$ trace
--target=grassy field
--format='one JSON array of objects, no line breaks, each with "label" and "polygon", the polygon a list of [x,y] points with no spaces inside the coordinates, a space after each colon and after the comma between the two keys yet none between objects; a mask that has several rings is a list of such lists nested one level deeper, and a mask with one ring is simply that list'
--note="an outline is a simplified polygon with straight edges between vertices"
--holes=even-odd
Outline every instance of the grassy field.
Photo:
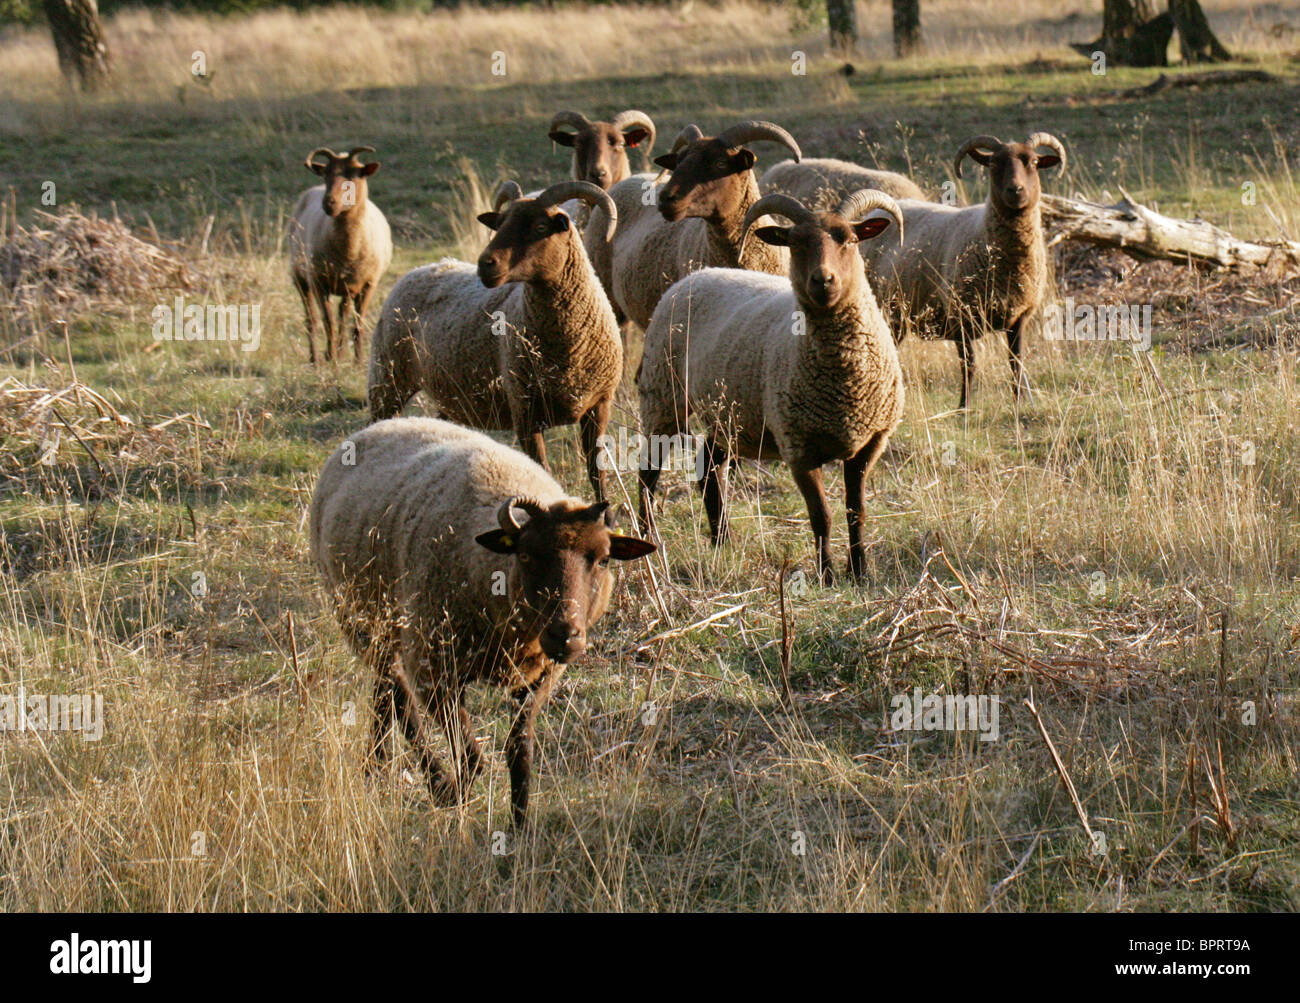
[{"label": "grassy field", "polygon": [[[622,573],[615,606],[539,721],[538,783],[529,830],[509,837],[503,694],[479,689],[470,698],[491,762],[463,811],[434,808],[409,758],[376,783],[362,772],[370,688],[325,607],[306,553],[305,513],[317,472],[334,444],[366,422],[361,368],[310,369],[281,237],[311,147],[368,143],[383,163],[370,192],[392,221],[398,252],[383,292],[406,268],[447,254],[476,255],[487,235],[471,218],[483,186],[513,176],[527,189],[563,177],[568,159],[544,138],[552,111],[645,109],[661,127],[660,151],[688,121],[710,130],[753,116],[785,124],[807,152],[906,170],[937,188],[966,135],[1055,132],[1071,151],[1070,173],[1046,189],[1098,197],[1124,190],[1172,215],[1202,215],[1246,238],[1300,237],[1300,4],[1206,3],[1225,44],[1281,81],[1127,96],[1157,72],[1113,69],[1100,77],[1064,43],[1096,37],[1099,4],[925,2],[927,56],[890,59],[887,3],[860,5],[864,42],[851,76],[789,9],[728,1],[718,6],[384,15],[344,8],[221,19],[127,13],[106,24],[119,73],[110,92],[80,101],[63,93],[49,37],[39,30],[0,34],[0,184],[13,187],[24,228],[72,208],[120,219],[185,262],[192,276],[0,311],[0,693],[102,693],[105,735],[0,734],[0,910],[1293,910],[1300,906],[1296,691],[1300,648],[1300,314],[1294,277],[1233,277],[1071,249],[1056,262],[1062,288],[1080,302],[1153,304],[1154,350],[1030,341],[1031,402],[1013,407],[1001,339],[985,338],[972,411],[956,413],[957,360],[951,345],[906,345],[907,415],[871,483],[869,585],[817,588],[806,514],[785,468],[742,464],[733,480],[733,544],[712,550],[698,495],[666,474],[665,554]],[[181,294],[194,303],[261,304],[260,347],[153,341],[149,311]],[[891,729],[891,698],[916,691],[1000,696],[1000,736]],[[562,483],[585,492],[571,428],[547,437]],[[1090,843],[1027,701],[1031,697],[1098,841]],[[846,560],[841,480],[832,473],[835,561]],[[791,651],[783,669],[779,580],[787,560]],[[635,389],[626,384],[614,424],[636,427]],[[968,165],[966,196],[985,195]],[[199,52],[211,82],[192,79]]]}]

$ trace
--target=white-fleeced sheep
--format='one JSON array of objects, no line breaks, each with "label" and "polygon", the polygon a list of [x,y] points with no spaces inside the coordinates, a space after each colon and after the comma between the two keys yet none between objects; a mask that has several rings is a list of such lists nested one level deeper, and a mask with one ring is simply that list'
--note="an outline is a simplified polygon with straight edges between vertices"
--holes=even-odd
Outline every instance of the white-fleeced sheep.
[{"label": "white-fleeced sheep", "polygon": [[[973,341],[989,330],[1006,330],[1015,395],[1019,398],[1028,386],[1021,360],[1022,330],[1042,301],[1047,281],[1046,253],[1039,204],[1041,189],[1039,170],[1065,165],[1065,147],[1056,137],[1042,132],[1031,135],[1026,143],[1003,143],[993,136],[979,135],[963,143],[957,154],[953,170],[960,177],[961,161],[967,155],[989,169],[990,193],[984,205],[961,208],[926,202],[900,201],[906,225],[906,243],[888,237],[862,249],[899,340],[914,329],[923,337],[955,341],[962,366],[961,408],[967,408],[973,373]],[[1038,148],[1049,148],[1053,152],[1040,155]]]},{"label": "white-fleeced sheep", "polygon": [[[903,225],[897,204],[884,192],[862,191],[851,194],[832,212],[814,213],[788,196],[770,193],[751,206],[742,223],[743,234],[766,212],[788,217],[793,227],[761,226],[753,234],[766,243],[791,249],[789,278],[731,269],[706,269],[680,280],[661,298],[645,335],[645,349],[638,379],[643,435],[682,435],[692,417],[705,428],[702,490],[715,544],[726,538],[726,476],[730,455],[786,462],[808,507],[822,581],[833,581],[829,550],[830,515],[820,468],[829,461],[843,461],[849,534],[849,572],[857,579],[866,571],[863,532],[865,481],[903,415],[904,385],[894,341],[867,280],[858,242],[875,237],[889,224],[887,218],[860,218],[870,209],[884,209]],[[659,470],[651,466],[641,472],[643,521],[650,522]]]},{"label": "white-fleeced sheep", "polygon": [[594,206],[586,241],[593,264],[619,315],[645,328],[661,295],[679,278],[704,267],[742,268],[776,274],[786,273],[788,256],[782,248],[751,242],[742,252],[741,225],[747,211],[759,198],[758,182],[752,170],[756,157],[743,143],[767,140],[784,145],[799,159],[799,147],[787,131],[769,122],[747,121],[730,127],[714,137],[705,137],[697,126],[688,125],[676,139],[671,151],[654,162],[672,174],[663,184],[652,174],[634,175],[609,190],[621,223],[612,243],[601,242],[602,209]]},{"label": "white-fleeced sheep", "polygon": [[[301,193],[289,225],[288,238],[292,278],[304,304],[310,362],[317,362],[315,337],[320,315],[325,329],[325,359],[330,362],[346,339],[349,317],[354,311],[352,339],[355,359],[360,359],[364,317],[373,292],[390,265],[393,251],[390,227],[383,213],[368,199],[368,180],[381,166],[375,161],[363,165],[358,155],[374,151],[372,147],[358,147],[339,155],[326,148],[315,149],[306,159],[305,166],[322,177],[325,183]],[[339,296],[337,330],[330,311],[330,297]]]},{"label": "white-fleeced sheep", "polygon": [[421,389],[433,400],[441,416],[475,428],[513,430],[526,453],[545,467],[543,430],[579,422],[588,473],[598,497],[603,498],[604,465],[598,462],[599,441],[608,424],[612,401],[623,372],[622,343],[613,311],[590,265],[579,233],[559,204],[573,197],[604,208],[599,239],[607,240],[618,220],[607,194],[590,183],[570,181],[550,186],[535,199],[524,198],[515,182],[504,182],[494,199],[496,210],[478,218],[496,232],[475,265],[449,260],[412,270],[397,283],[383,305],[373,338],[369,379],[369,404],[372,421],[392,417]]},{"label": "white-fleeced sheep", "polygon": [[852,192],[865,189],[881,190],[897,199],[926,199],[925,192],[908,177],[894,172],[870,169],[847,161],[830,158],[812,158],[799,161],[785,160],[768,169],[759,180],[762,193],[781,193],[789,195],[814,210],[830,209]]},{"label": "white-fleeced sheep", "polygon": [[[613,585],[608,561],[633,559],[653,551],[653,544],[614,533],[613,514],[605,502],[590,504],[571,497],[532,459],[477,432],[433,418],[398,418],[367,426],[337,448],[320,474],[309,513],[311,551],[344,636],[374,677],[375,717],[371,756],[382,759],[396,712],[425,772],[434,796],[446,804],[464,796],[482,764],[480,751],[462,697],[467,683],[481,680],[508,688],[519,704],[506,743],[515,825],[523,823],[528,800],[534,717],[567,663],[583,655],[589,630],[607,609]],[[421,724],[427,712],[440,721],[456,754],[453,774],[445,774],[428,746]]]}]

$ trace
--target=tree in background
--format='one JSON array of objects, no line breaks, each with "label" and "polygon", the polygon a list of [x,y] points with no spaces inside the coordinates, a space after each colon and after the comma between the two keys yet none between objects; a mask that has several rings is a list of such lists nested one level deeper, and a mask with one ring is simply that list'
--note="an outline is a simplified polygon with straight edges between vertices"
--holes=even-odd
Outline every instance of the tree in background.
[{"label": "tree in background", "polygon": [[1141,66],[1163,66],[1168,64],[1168,44],[1174,32],[1178,31],[1181,56],[1188,63],[1222,61],[1232,58],[1212,30],[1198,0],[1169,0],[1166,11],[1156,13],[1153,0],[1104,0],[1102,36],[1092,43],[1075,43],[1071,46],[1089,58],[1095,52],[1104,52],[1108,61],[1118,65]]},{"label": "tree in background", "polygon": [[826,0],[827,15],[830,34],[830,43],[833,51],[846,54],[855,48],[858,40],[855,0]]},{"label": "tree in background", "polygon": [[920,0],[892,0],[894,48],[897,56],[901,58],[919,51],[922,45],[920,17]]},{"label": "tree in background", "polygon": [[95,90],[109,77],[108,53],[99,16],[96,0],[41,0],[50,27],[57,52],[60,69],[70,86],[89,92]]}]

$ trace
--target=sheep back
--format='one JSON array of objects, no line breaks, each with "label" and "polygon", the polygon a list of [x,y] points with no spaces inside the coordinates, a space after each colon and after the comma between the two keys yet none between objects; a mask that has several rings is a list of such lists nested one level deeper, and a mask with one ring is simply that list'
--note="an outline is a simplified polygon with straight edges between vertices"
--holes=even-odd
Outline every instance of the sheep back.
[{"label": "sheep back", "polygon": [[797,162],[787,159],[766,170],[759,182],[762,193],[778,192],[791,195],[812,210],[823,211],[834,209],[845,196],[860,189],[875,189],[883,191],[897,199],[925,200],[925,192],[907,176],[893,172],[869,169],[847,161],[831,158],[811,158]]}]

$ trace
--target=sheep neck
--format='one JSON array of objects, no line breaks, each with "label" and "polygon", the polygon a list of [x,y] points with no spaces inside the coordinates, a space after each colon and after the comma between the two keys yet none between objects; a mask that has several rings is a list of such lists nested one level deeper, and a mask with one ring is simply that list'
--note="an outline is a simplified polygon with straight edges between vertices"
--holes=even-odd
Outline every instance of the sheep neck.
[{"label": "sheep neck", "polygon": [[753,237],[746,241],[742,255],[743,221],[749,209],[760,197],[757,181],[752,170],[745,172],[745,183],[736,202],[707,221],[708,260],[711,265],[744,269],[772,274],[784,274],[788,267],[788,259],[778,250]]},{"label": "sheep neck", "polygon": [[1018,288],[1026,275],[1039,274],[1046,255],[1042,234],[1041,211],[1038,203],[1017,213],[1000,207],[990,196],[986,209],[985,226],[987,241],[986,251],[994,289]]},{"label": "sheep neck", "polygon": [[895,354],[892,340],[887,333],[881,338],[879,332],[888,332],[888,327],[864,277],[856,290],[850,291],[836,307],[826,310],[799,300],[799,306],[805,317],[807,326],[805,336],[792,339],[792,347],[798,358],[797,369],[814,373],[818,379],[855,376],[866,371],[878,371],[886,356]]},{"label": "sheep neck", "polygon": [[612,317],[581,243],[571,228],[554,266],[545,268],[540,275],[524,283],[523,308],[524,330],[529,333],[534,347],[547,361],[562,364],[574,359],[574,350],[592,338],[594,332],[604,327],[606,312]]},{"label": "sheep neck", "polygon": [[343,256],[338,260],[349,260],[357,256],[365,240],[364,222],[367,208],[367,201],[361,200],[354,205],[332,217],[327,240],[329,252]]}]

